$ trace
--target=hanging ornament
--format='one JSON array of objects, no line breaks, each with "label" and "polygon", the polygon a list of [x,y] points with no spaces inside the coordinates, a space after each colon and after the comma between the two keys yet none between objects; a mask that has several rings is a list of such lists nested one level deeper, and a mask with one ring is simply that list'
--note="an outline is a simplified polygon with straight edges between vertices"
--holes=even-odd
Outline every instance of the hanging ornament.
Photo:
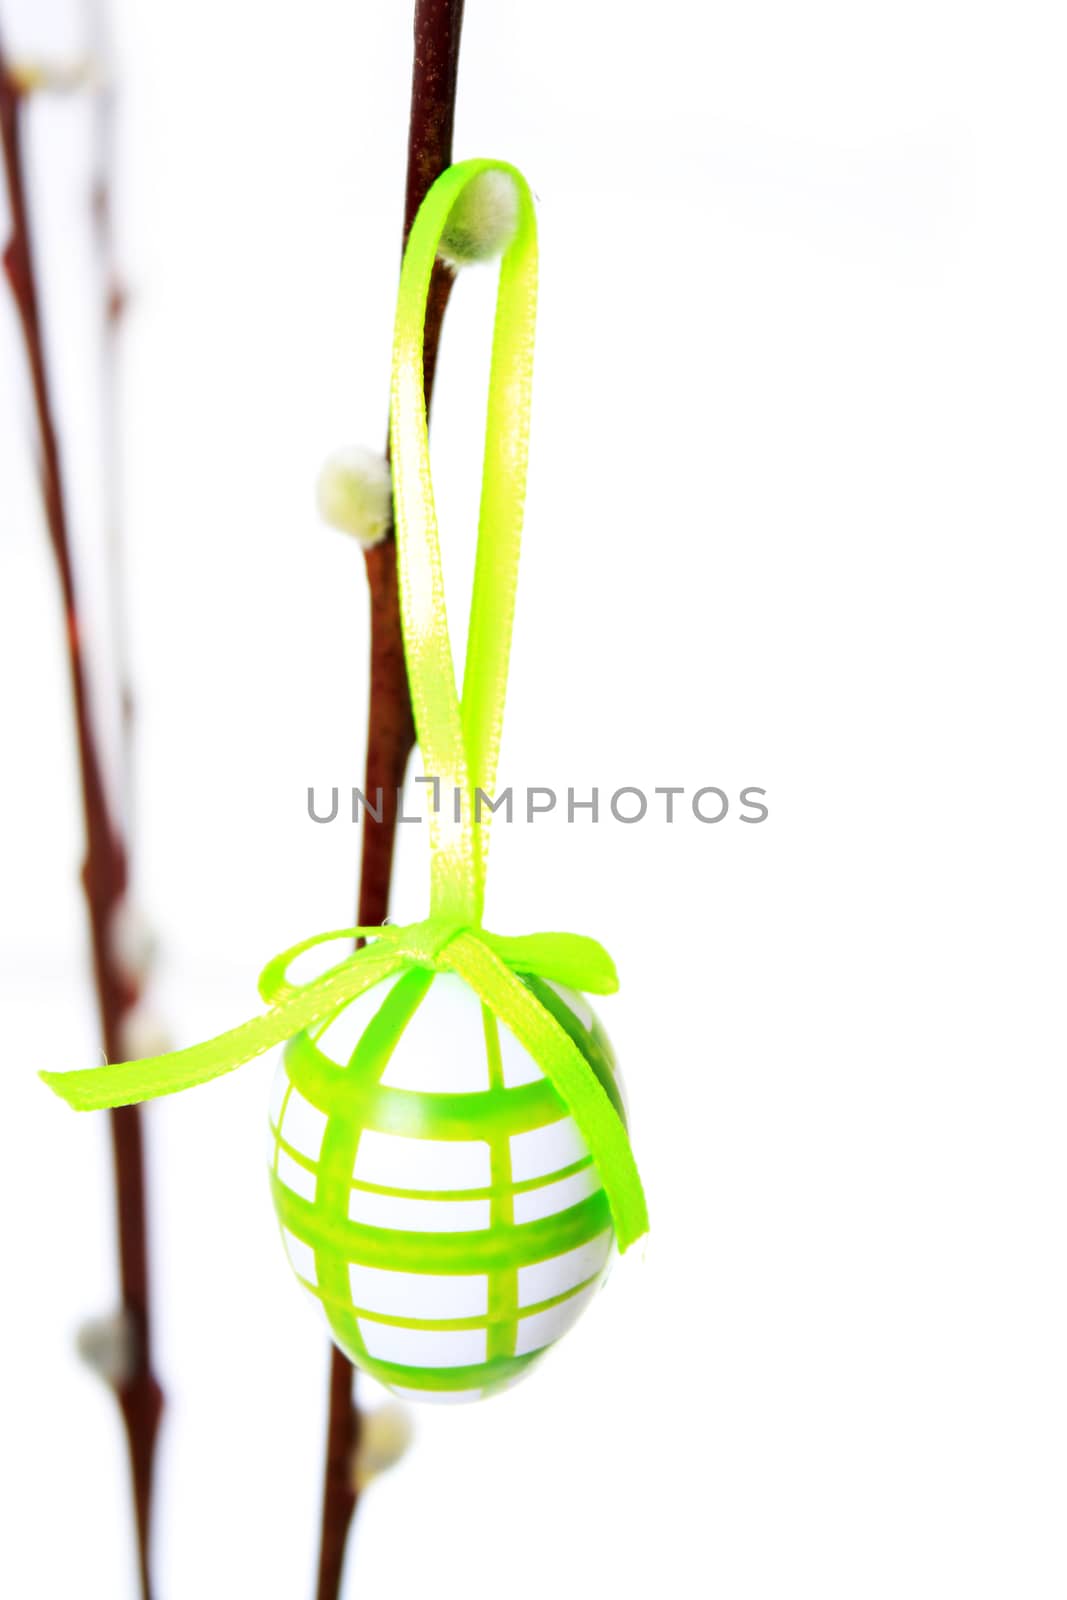
[{"label": "hanging ornament", "polygon": [[[536,296],[537,244],[532,196],[520,173],[501,162],[467,161],[449,168],[430,189],[411,230],[402,267],[393,352],[391,451],[401,613],[407,666],[421,755],[440,802],[431,810],[431,914],[415,925],[346,929],[315,936],[270,961],[260,978],[265,1014],[202,1045],[142,1060],[41,1077],[76,1110],[107,1108],[191,1088],[285,1043],[271,1098],[269,1151],[272,1194],[290,1263],[346,1356],[397,1393],[415,1399],[466,1400],[492,1393],[512,1383],[572,1324],[603,1280],[614,1246],[622,1252],[648,1229],[644,1196],[627,1135],[624,1104],[611,1047],[586,997],[618,988],[613,962],[596,940],[563,932],[504,937],[482,928],[489,818],[502,727],[525,489]],[[423,391],[424,322],[431,271],[451,218],[466,216],[487,186],[509,185],[516,202],[501,263],[491,365],[478,541],[462,695],[457,692],[446,615]],[[368,941],[307,982],[292,981],[292,962],[318,946],[353,937]]]}]

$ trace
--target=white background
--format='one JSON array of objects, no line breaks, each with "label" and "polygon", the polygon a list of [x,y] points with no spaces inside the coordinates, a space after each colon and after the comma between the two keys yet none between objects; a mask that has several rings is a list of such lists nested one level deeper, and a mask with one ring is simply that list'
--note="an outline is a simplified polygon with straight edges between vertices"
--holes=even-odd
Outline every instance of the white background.
[{"label": "white background", "polygon": [[[935,0],[638,6],[468,2],[455,152],[516,161],[540,198],[543,274],[530,496],[503,770],[512,784],[766,787],[768,823],[539,824],[497,831],[487,923],[504,931],[571,926],[610,944],[624,987],[601,1011],[621,1051],[654,1226],[583,1322],[525,1387],[477,1408],[420,1413],[417,1448],[362,1503],[348,1577],[352,1595],[463,1597],[666,1593],[738,1599],[1064,1595],[1067,1452],[1063,990],[1063,566],[1067,405],[1064,35],[1056,7]],[[304,934],[352,920],[358,835],[307,821],[305,787],[359,782],[365,726],[366,603],[358,550],[315,519],[314,475],[337,444],[382,442],[405,159],[410,7],[395,0],[201,0],[147,8],[126,0],[119,22],[125,106],[124,249],[134,292],[125,359],[126,516],[138,703],[138,882],[163,944],[157,1004],[181,1043],[251,1015],[262,960]],[[79,826],[59,611],[35,494],[24,382],[7,301],[0,312],[0,964],[5,1037],[0,1591],[21,1597],[134,1593],[122,1441],[110,1398],[71,1354],[78,1320],[113,1303],[111,1205],[105,1123],[75,1118],[37,1084],[36,1068],[91,1065],[97,1055],[78,888]],[[261,1162],[267,1064],[150,1110],[159,1361],[169,1396],[159,1461],[155,1558],[161,1597],[311,1594],[325,1393],[326,1347],[279,1250]],[[87,575],[100,540],[83,109],[56,102],[33,112],[33,176],[78,535]],[[487,271],[458,286],[442,349],[434,450],[457,634],[469,572],[492,279]],[[77,40],[75,0],[5,0],[3,18],[17,52]],[[412,828],[402,845],[395,914],[423,913],[426,837]]]}]

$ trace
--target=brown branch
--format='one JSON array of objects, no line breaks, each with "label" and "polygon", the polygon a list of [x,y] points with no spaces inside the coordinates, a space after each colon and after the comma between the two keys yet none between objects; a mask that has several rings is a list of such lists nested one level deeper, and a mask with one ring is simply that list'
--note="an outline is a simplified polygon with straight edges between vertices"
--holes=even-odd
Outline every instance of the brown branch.
[{"label": "brown branch", "polygon": [[[65,639],[73,697],[86,842],[82,879],[88,907],[93,971],[104,1046],[108,1059],[122,1059],[122,1020],[139,996],[136,983],[120,969],[113,952],[114,918],[127,889],[127,854],[109,803],[88,690],[61,461],[45,353],[22,149],[23,97],[10,72],[0,44],[0,131],[11,216],[11,236],[2,257],[25,343],[38,434],[40,476],[47,529],[56,566],[65,616]],[[112,1111],[110,1119],[115,1175],[121,1293],[124,1321],[132,1337],[129,1368],[113,1381],[127,1434],[136,1520],[141,1594],[150,1600],[149,1531],[154,1448],[163,1399],[151,1365],[144,1162],[141,1116],[136,1106]]]},{"label": "brown branch", "polygon": [[[399,614],[395,542],[391,537],[366,552],[371,638],[370,702],[364,792],[374,796],[380,788],[384,803],[380,823],[364,808],[361,870],[357,920],[364,927],[380,923],[387,917],[397,817],[396,803],[415,738]],[[404,243],[426,192],[451,161],[463,0],[415,0],[414,46],[404,228]],[[336,1347],[331,1350],[328,1417],[317,1600],[338,1600],[348,1535],[357,1500],[354,1469],[362,1421],[353,1391],[353,1369]],[[431,283],[426,320],[424,375],[426,403],[430,406],[440,331],[454,276],[438,262]]]}]

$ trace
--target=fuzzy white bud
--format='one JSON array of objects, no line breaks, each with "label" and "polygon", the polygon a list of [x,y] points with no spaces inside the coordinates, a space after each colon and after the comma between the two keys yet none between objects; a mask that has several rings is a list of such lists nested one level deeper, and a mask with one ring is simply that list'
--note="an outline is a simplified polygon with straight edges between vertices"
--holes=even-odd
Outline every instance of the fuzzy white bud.
[{"label": "fuzzy white bud", "polygon": [[40,93],[69,94],[85,89],[99,89],[104,82],[97,62],[92,57],[76,57],[68,60],[55,59],[51,60],[26,59],[13,63],[10,69],[10,75],[17,89],[24,94]]},{"label": "fuzzy white bud", "polygon": [[392,518],[392,485],[389,464],[383,455],[362,447],[351,447],[331,454],[320,473],[317,486],[317,501],[320,514],[329,525],[354,536],[366,549],[381,542],[388,532]]},{"label": "fuzzy white bud", "polygon": [[142,986],[154,966],[158,948],[156,936],[140,907],[133,900],[125,899],[116,906],[111,919],[109,933],[112,958],[124,978],[138,989]]},{"label": "fuzzy white bud", "polygon": [[153,1006],[142,1000],[129,1009],[122,1018],[120,1029],[120,1043],[124,1060],[137,1060],[166,1053],[171,1047],[171,1037],[161,1018]]},{"label": "fuzzy white bud", "polygon": [[494,170],[479,173],[461,192],[450,211],[438,248],[438,255],[449,265],[456,268],[475,263],[490,261],[506,250],[514,236],[518,222],[518,194],[514,180],[509,174]]},{"label": "fuzzy white bud", "polygon": [[135,1373],[137,1352],[135,1331],[130,1317],[122,1310],[112,1314],[87,1320],[79,1327],[76,1337],[77,1352],[86,1365],[107,1383],[118,1386],[128,1381]]},{"label": "fuzzy white bud", "polygon": [[360,1438],[353,1465],[353,1480],[357,1490],[361,1491],[375,1478],[396,1464],[408,1451],[414,1436],[414,1426],[410,1409],[398,1404],[388,1403],[362,1416]]}]

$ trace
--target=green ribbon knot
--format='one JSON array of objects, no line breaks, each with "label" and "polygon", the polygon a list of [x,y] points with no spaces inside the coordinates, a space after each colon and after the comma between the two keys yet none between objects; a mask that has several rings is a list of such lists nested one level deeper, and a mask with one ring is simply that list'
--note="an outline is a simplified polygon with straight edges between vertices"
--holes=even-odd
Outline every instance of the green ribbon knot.
[{"label": "green ribbon knot", "polygon": [[[394,340],[390,434],[402,627],[418,739],[426,771],[461,794],[460,821],[436,808],[431,818],[431,913],[415,924],[343,929],[317,934],[270,960],[259,978],[266,1013],[202,1044],[153,1058],[41,1077],[76,1110],[94,1110],[150,1099],[208,1082],[311,1028],[324,1027],[366,990],[414,966],[457,975],[514,1035],[558,1091],[590,1149],[610,1204],[619,1248],[623,1251],[648,1229],[644,1195],[623,1119],[584,1054],[526,980],[539,980],[594,994],[610,994],[618,987],[614,964],[600,943],[581,935],[549,931],[516,937],[491,934],[482,925],[489,828],[475,797],[493,790],[502,728],[525,491],[537,282],[536,224],[530,190],[516,168],[480,159],[451,166],[433,185],[413,224],[402,266]],[[479,529],[462,696],[457,689],[448,630],[430,463],[423,381],[423,343],[427,296],[437,248],[453,207],[465,188],[486,173],[505,173],[516,186],[516,229],[501,261],[490,373]],[[319,945],[342,939],[367,941],[316,978],[298,984],[288,976],[294,959]]]}]

